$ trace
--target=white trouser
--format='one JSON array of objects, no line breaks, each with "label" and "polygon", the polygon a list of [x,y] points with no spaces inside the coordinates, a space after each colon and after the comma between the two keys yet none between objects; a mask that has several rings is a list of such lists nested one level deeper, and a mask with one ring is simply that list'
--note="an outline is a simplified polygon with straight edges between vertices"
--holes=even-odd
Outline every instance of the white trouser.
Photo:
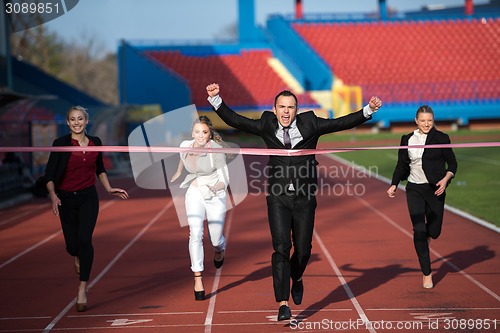
[{"label": "white trouser", "polygon": [[215,251],[218,252],[225,250],[225,240],[223,234],[224,222],[226,210],[226,195],[225,191],[221,191],[215,196],[210,199],[205,200],[199,190],[194,186],[190,186],[187,191],[185,201],[188,223],[190,229],[189,244],[189,252],[191,260],[191,268],[193,272],[200,272],[204,270],[204,253],[203,244],[204,224],[205,214],[207,218],[208,232],[211,243]]}]

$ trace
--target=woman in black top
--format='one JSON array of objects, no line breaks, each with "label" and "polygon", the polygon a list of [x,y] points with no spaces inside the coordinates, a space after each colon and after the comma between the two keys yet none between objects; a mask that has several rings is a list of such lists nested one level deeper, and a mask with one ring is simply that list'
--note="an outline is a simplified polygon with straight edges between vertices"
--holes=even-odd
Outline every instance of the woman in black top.
[{"label": "woman in black top", "polygon": [[[443,219],[446,189],[457,170],[457,161],[451,148],[407,148],[399,150],[398,161],[393,174],[391,185],[387,192],[390,198],[394,197],[399,181],[408,180],[406,191],[408,209],[413,226],[415,248],[423,275],[423,287],[427,289],[433,288],[429,250],[430,238],[437,239],[441,232]],[[417,125],[416,130],[402,137],[400,146],[407,146],[441,144],[449,144],[450,140],[448,135],[436,129],[434,125],[434,114],[431,107],[424,105],[417,110],[415,121]]]},{"label": "woman in black top", "polygon": [[[128,199],[128,194],[124,189],[111,187],[103,163],[102,152],[90,151],[74,151],[70,152],[52,152],[49,157],[44,176],[39,180],[39,184],[45,186],[48,191],[52,204],[53,213],[60,218],[62,228],[66,245],[67,252],[75,258],[74,268],[80,279],[76,307],[77,311],[86,311],[87,307],[86,286],[89,278],[94,256],[92,241],[92,235],[96,224],[99,208],[99,201],[95,185],[97,175],[107,192],[123,199]],[[85,129],[90,119],[86,109],[80,106],[75,106],[68,111],[66,120],[71,133],[54,140],[53,146],[75,146],[79,147],[96,146],[102,146],[101,140],[97,137],[87,135]]]}]

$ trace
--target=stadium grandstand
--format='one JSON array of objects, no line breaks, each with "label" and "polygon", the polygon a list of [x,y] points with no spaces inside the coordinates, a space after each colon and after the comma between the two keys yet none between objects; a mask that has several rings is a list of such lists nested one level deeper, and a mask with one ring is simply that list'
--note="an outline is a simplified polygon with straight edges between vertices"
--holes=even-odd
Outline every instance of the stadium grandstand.
[{"label": "stadium grandstand", "polygon": [[[256,118],[262,111],[271,109],[274,95],[285,88],[298,94],[300,109],[311,109],[325,117],[337,117],[357,109],[373,95],[380,96],[384,102],[384,112],[376,115],[367,125],[374,130],[385,129],[413,121],[417,105],[430,104],[438,108],[440,120],[459,126],[467,126],[474,122],[495,121],[500,120],[500,1],[496,0],[475,6],[472,0],[465,0],[463,6],[450,8],[433,5],[425,6],[419,11],[404,13],[392,12],[387,1],[379,0],[379,12],[373,13],[334,14],[326,13],[302,15],[302,0],[296,0],[296,13],[292,16],[274,15],[268,18],[265,27],[254,25],[254,1],[239,0],[239,41],[231,44],[187,45],[123,41],[119,51],[121,103],[144,104],[159,103],[164,112],[194,103],[200,111],[210,112],[204,88],[208,82],[219,82],[224,88],[224,98],[234,109]],[[214,116],[218,128],[228,128]],[[168,97],[164,92],[166,86],[171,92]]]}]

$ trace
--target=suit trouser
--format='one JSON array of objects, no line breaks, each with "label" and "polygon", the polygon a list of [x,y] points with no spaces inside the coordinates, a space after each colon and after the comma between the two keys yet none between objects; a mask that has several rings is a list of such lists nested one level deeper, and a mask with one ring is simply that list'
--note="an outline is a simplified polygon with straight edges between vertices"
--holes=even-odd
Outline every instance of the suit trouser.
[{"label": "suit trouser", "polygon": [[429,253],[428,238],[437,239],[441,233],[444,211],[445,198],[446,192],[439,196],[434,195],[435,189],[431,184],[416,184],[408,182],[406,189],[407,203],[411,220],[413,225],[414,238],[414,245],[418,257],[421,270],[424,275],[429,275],[431,272],[430,255]]},{"label": "suit trouser", "polygon": [[190,186],[186,193],[186,208],[188,223],[190,231],[189,242],[189,251],[191,262],[191,268],[193,272],[200,272],[204,270],[204,251],[203,246],[204,220],[206,214],[209,237],[214,250],[218,252],[223,251],[226,243],[223,234],[224,222],[226,210],[226,193],[222,192],[210,199],[204,199],[200,191],[194,186]]},{"label": "suit trouser", "polygon": [[94,186],[75,192],[56,191],[61,201],[59,208],[59,215],[67,251],[70,255],[79,257],[80,263],[80,281],[88,281],[93,263],[94,255],[94,250],[92,242],[92,236],[96,225],[99,209],[99,200],[95,186]]},{"label": "suit trouser", "polygon": [[[308,196],[286,195],[268,195],[266,199],[268,207],[268,216],[274,251],[272,258],[272,268],[273,282],[275,297],[277,302],[288,300],[290,295],[290,277],[294,280],[301,278],[305,270],[311,254],[315,212],[316,206],[316,197],[312,195]],[[290,259],[290,252],[292,245],[293,241],[294,250]]]}]

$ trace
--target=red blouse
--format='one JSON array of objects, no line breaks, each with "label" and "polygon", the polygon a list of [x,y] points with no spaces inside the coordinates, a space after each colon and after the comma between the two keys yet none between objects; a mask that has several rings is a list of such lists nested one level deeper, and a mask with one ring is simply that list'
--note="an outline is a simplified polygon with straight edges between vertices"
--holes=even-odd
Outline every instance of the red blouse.
[{"label": "red blouse", "polygon": [[[80,190],[91,186],[96,183],[96,163],[98,152],[94,151],[90,152],[82,151],[72,151],[67,165],[66,170],[61,183],[59,187],[61,190],[70,192]],[[72,146],[80,146],[77,140],[71,139]],[[93,141],[89,140],[88,146],[95,146]]]}]

